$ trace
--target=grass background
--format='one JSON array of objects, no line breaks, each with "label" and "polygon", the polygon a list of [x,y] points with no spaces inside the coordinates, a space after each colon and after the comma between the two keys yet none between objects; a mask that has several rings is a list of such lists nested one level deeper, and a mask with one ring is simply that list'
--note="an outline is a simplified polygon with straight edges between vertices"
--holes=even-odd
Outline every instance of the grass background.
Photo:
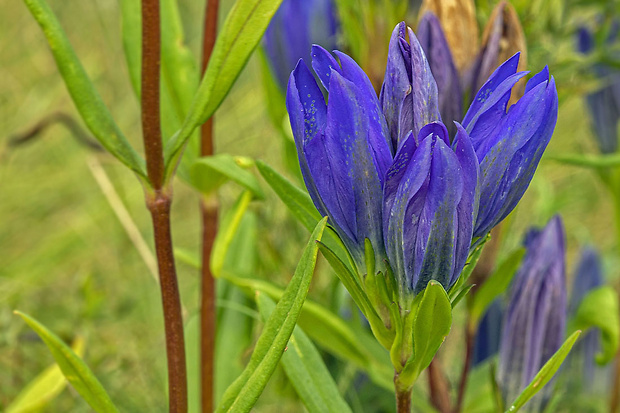
[{"label": "grass background", "polygon": [[[109,156],[92,153],[77,143],[66,129],[55,125],[33,142],[11,149],[7,144],[9,136],[26,128],[56,110],[77,115],[41,32],[21,1],[4,3],[0,17],[0,408],[7,405],[31,379],[54,361],[45,347],[12,310],[18,309],[32,315],[69,342],[77,333],[86,339],[86,360],[122,411],[165,412],[165,355],[159,290],[97,184],[88,165],[94,156],[101,162],[144,238],[152,246],[152,233],[141,187],[131,173]],[[542,225],[554,214],[561,213],[567,229],[569,278],[580,248],[586,244],[596,245],[604,254],[606,275],[610,281],[618,278],[613,213],[609,196],[590,171],[565,166],[547,159],[552,155],[597,152],[582,96],[585,79],[575,65],[561,58],[574,47],[569,31],[576,18],[570,14],[557,30],[561,37],[541,38],[530,44],[529,67],[536,72],[549,63],[551,74],[556,74],[560,93],[560,110],[556,131],[533,182],[513,217],[505,242],[505,251],[518,244],[528,225]],[[116,0],[70,1],[50,0],[80,59],[118,123],[136,148],[141,148],[139,107],[128,80],[120,35],[120,16]],[[280,137],[270,123],[265,105],[258,60],[253,57],[219,111],[216,120],[216,151],[262,159],[283,171]],[[307,233],[292,221],[284,207],[264,185],[269,198],[252,206],[259,218],[260,274],[282,285],[295,266]],[[185,183],[176,180],[172,215],[175,246],[197,252],[199,239],[198,196]],[[262,399],[260,410],[277,411],[300,409],[281,377],[275,378]],[[179,1],[190,48],[198,55],[202,2]],[[192,266],[179,262],[181,292],[188,315],[197,312],[198,272]],[[87,412],[89,407],[71,389],[63,392],[46,411]],[[319,300],[333,277],[321,262],[322,271],[310,294]],[[458,357],[459,328],[454,328],[445,348],[446,357]],[[229,185],[221,190],[223,209],[231,205],[239,190]],[[456,378],[459,362],[446,368]],[[274,406],[274,400],[285,398],[284,405]],[[223,2],[224,12],[231,2]]]}]

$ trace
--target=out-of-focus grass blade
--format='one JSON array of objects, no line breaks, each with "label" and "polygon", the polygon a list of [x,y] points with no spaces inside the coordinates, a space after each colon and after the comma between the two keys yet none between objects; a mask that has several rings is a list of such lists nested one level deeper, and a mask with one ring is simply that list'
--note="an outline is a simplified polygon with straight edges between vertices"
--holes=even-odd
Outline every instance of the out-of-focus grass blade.
[{"label": "out-of-focus grass blade", "polygon": [[56,335],[30,316],[17,311],[15,313],[22,317],[27,324],[37,333],[47,346],[64,375],[69,382],[85,401],[98,413],[118,413],[117,409],[101,384],[92,372],[80,357]]},{"label": "out-of-focus grass blade", "polygon": [[[5,413],[35,413],[40,411],[46,406],[62,392],[66,386],[67,380],[64,376],[58,365],[56,364],[48,367],[30,382],[18,395],[11,404],[7,406]],[[73,342],[72,349],[78,357],[82,357],[84,350],[84,340],[78,336]]]},{"label": "out-of-focus grass blade", "polygon": [[[304,191],[293,184],[284,177],[268,165],[261,161],[257,160],[256,165],[259,171],[265,180],[298,220],[310,231],[322,217],[315,207],[309,195]],[[328,227],[322,242],[344,263],[351,272],[355,272],[355,267],[351,260],[350,256],[341,240],[338,236],[332,229]]]},{"label": "out-of-focus grass blade", "polygon": [[510,413],[516,412],[539,391],[548,383],[559,368],[564,360],[568,355],[574,344],[581,333],[581,331],[576,331],[569,337],[552,357],[545,364],[530,383],[517,398],[507,411]]},{"label": "out-of-focus grass blade", "polygon": [[179,152],[195,128],[210,118],[222,102],[260,41],[271,19],[283,0],[237,0],[229,13],[216,41],[210,61],[197,93],[181,129],[167,144],[165,154],[168,176],[174,170]]},{"label": "out-of-focus grass blade", "polygon": [[326,219],[322,219],[316,226],[304,251],[294,274],[276,308],[267,321],[248,364],[240,377],[231,384],[224,394],[215,412],[249,412],[260,396],[280,360],[295,326],[300,313],[308,291],[318,255],[318,245],[316,241],[321,239],[326,226]]},{"label": "out-of-focus grass blade", "polygon": [[191,167],[190,182],[193,186],[206,195],[210,195],[228,180],[232,180],[252,192],[257,199],[264,199],[264,194],[255,175],[250,172],[247,168],[253,166],[253,160],[242,157],[234,157],[229,154],[218,154],[213,156],[203,157],[196,160]]},{"label": "out-of-focus grass blade", "polygon": [[613,360],[617,352],[620,339],[620,325],[618,303],[618,299],[617,295],[612,287],[607,285],[592,290],[586,294],[578,308],[577,312],[571,324],[573,329],[585,330],[592,327],[599,328],[601,333],[602,351],[596,357],[596,361],[600,364],[606,364]]},{"label": "out-of-focus grass blade", "polygon": [[146,180],[145,162],[137,153],[119,129],[97,91],[94,87],[75,53],[58,21],[50,8],[44,0],[23,0],[42,29],[47,39],[59,70],[70,94],[82,118],[91,132],[108,151],[140,176]]},{"label": "out-of-focus grass blade", "polygon": [[[374,382],[389,391],[393,391],[393,370],[387,353],[370,333],[361,329],[354,330],[338,316],[319,304],[310,300],[306,300],[302,312],[299,317],[298,324],[315,343],[328,352],[343,360],[350,361],[369,375]],[[223,271],[222,277],[243,289],[247,294],[254,294],[256,290],[266,294],[275,300],[279,300],[283,294],[282,289],[266,281],[245,277],[241,278]]]},{"label": "out-of-focus grass blade", "polygon": [[210,265],[212,273],[216,277],[220,276],[226,257],[228,250],[238,229],[244,214],[252,198],[252,194],[248,191],[244,191],[238,199],[232,209],[228,211],[222,221],[214,242],[212,253],[210,259]]},{"label": "out-of-focus grass blade", "polygon": [[579,154],[567,154],[563,155],[549,156],[546,159],[570,165],[594,169],[616,167],[620,166],[620,154],[587,155]]},{"label": "out-of-focus grass blade", "polygon": [[[281,359],[284,369],[295,389],[310,413],[321,413],[325,412],[340,413],[352,412],[349,407],[341,396],[335,383],[316,348],[300,327],[296,325],[286,350]],[[267,319],[272,313],[276,304],[265,294],[258,294],[257,299],[257,304],[263,319]]]},{"label": "out-of-focus grass blade", "polygon": [[480,320],[485,313],[490,304],[494,301],[497,296],[501,294],[506,290],[515,274],[525,253],[525,248],[519,248],[510,254],[487,279],[480,287],[473,297],[470,308],[470,318],[473,325],[477,326]]}]

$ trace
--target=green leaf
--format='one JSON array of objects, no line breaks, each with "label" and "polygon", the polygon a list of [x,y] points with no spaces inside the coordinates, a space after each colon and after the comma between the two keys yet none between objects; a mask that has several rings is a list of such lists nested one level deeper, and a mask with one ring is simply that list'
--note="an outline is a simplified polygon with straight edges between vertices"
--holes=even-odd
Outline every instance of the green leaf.
[{"label": "green leaf", "polygon": [[525,248],[519,248],[511,253],[485,281],[476,292],[472,299],[470,307],[470,318],[473,325],[477,326],[489,306],[494,300],[498,296],[504,292],[508,287],[518,268],[525,253]]},{"label": "green leaf", "polygon": [[598,169],[611,168],[620,166],[620,154],[585,155],[579,154],[566,154],[564,155],[548,156],[546,159],[569,165],[593,169]]},{"label": "green leaf", "polygon": [[195,128],[210,118],[223,101],[254,50],[260,41],[272,17],[279,7],[282,0],[237,0],[229,13],[223,26],[219,33],[205,74],[181,130],[167,144],[165,157],[168,170],[167,177],[174,170],[179,152]]},{"label": "green leaf", "polygon": [[296,271],[284,292],[274,311],[266,322],[262,333],[257,342],[255,349],[245,370],[225,392],[215,412],[249,412],[260,396],[276,367],[284,351],[295,326],[300,313],[308,291],[318,255],[318,245],[316,241],[320,240],[326,226],[326,219],[322,219],[314,230],[298,264]]},{"label": "green leaf", "polygon": [[595,357],[599,364],[606,364],[613,360],[618,348],[620,337],[620,324],[618,302],[618,298],[613,288],[609,286],[603,286],[592,290],[587,293],[581,302],[572,323],[572,329],[584,330],[595,327],[600,329],[602,341],[602,352]]},{"label": "green leaf", "polygon": [[141,83],[141,7],[140,0],[120,0],[120,5],[122,29],[122,40],[125,57],[132,87],[136,96],[140,97]]},{"label": "green leaf", "polygon": [[452,309],[450,300],[442,285],[434,281],[430,281],[422,294],[424,294],[417,308],[415,318],[413,324],[413,333],[414,355],[412,359],[406,364],[401,375],[402,383],[412,385],[423,370],[428,367],[443,342],[450,331],[452,322]]},{"label": "green leaf", "polygon": [[[304,191],[293,184],[265,163],[257,159],[256,164],[259,171],[265,180],[298,220],[310,231],[322,217],[315,207],[309,195]],[[332,229],[328,227],[324,237],[323,242],[347,267],[352,273],[356,273],[355,266],[352,261],[350,256],[340,238]]]},{"label": "green leaf", "polygon": [[252,194],[248,191],[244,191],[238,199],[232,209],[228,210],[222,222],[215,238],[210,260],[210,266],[214,277],[219,277],[223,268],[229,248],[238,229],[244,215],[252,198]]},{"label": "green leaf", "polygon": [[459,295],[460,295],[463,289],[466,288],[465,284],[473,272],[481,256],[484,247],[486,243],[490,238],[490,234],[486,234],[488,235],[476,246],[474,250],[469,253],[468,259],[463,270],[456,283],[452,287],[449,291],[449,296],[452,302]]},{"label": "green leaf", "polygon": [[57,336],[33,318],[23,313],[16,311],[15,313],[22,317],[27,324],[33,329],[46,344],[64,375],[69,382],[85,401],[98,413],[118,412],[118,410],[114,405],[104,388],[81,358]]},{"label": "green leaf", "polygon": [[256,178],[247,168],[253,165],[253,160],[241,157],[234,157],[228,154],[219,154],[212,156],[198,158],[192,166],[190,174],[191,184],[205,195],[210,195],[228,180],[232,180],[252,192],[257,199],[264,199],[264,194]]},{"label": "green leaf", "polygon": [[[38,412],[46,406],[62,392],[66,386],[67,382],[57,363],[48,367],[30,382],[6,408],[5,413],[33,413]],[[84,351],[84,340],[78,337],[73,342],[72,349],[76,354],[81,357]]]},{"label": "green leaf", "polygon": [[577,339],[581,333],[581,331],[576,331],[569,337],[552,357],[545,364],[530,383],[517,398],[507,411],[511,413],[518,411],[528,401],[549,382],[569,353]]},{"label": "green leaf", "polygon": [[[368,373],[371,378],[375,383],[388,390],[393,391],[393,371],[386,352],[371,334],[365,330],[353,328],[334,313],[317,303],[310,300],[306,300],[299,318],[298,323],[315,343],[328,352],[343,360],[350,361],[358,367]],[[279,300],[283,294],[282,289],[266,281],[245,277],[238,277],[223,270],[222,277],[241,288],[248,294],[254,294],[256,290],[266,294],[275,300]]]},{"label": "green leaf", "polygon": [[82,118],[91,132],[107,150],[124,164],[146,180],[145,160],[140,157],[119,129],[97,91],[94,87],[75,53],[58,21],[50,8],[44,0],[23,0],[42,29],[47,39],[58,68],[64,80],[68,90]]},{"label": "green leaf", "polygon": [[[287,375],[308,411],[312,413],[321,413],[325,412],[340,413],[352,412],[349,407],[341,396],[335,383],[315,346],[300,327],[296,326],[281,361]],[[267,319],[272,313],[276,304],[265,294],[258,294],[257,301],[259,310],[263,319]]]}]

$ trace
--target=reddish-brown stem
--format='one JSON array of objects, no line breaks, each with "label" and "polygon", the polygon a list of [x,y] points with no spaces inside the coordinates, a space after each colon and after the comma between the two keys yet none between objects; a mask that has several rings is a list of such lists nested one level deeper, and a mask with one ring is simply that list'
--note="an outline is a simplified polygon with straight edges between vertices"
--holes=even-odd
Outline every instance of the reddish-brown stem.
[{"label": "reddish-brown stem", "polygon": [[449,388],[448,381],[441,368],[436,357],[431,362],[427,370],[429,383],[429,388],[431,400],[432,403],[435,408],[442,413],[451,413]]},{"label": "reddish-brown stem", "polygon": [[475,336],[474,328],[468,321],[465,333],[466,347],[466,352],[458,390],[457,401],[454,411],[456,413],[460,412],[462,410],[469,372],[470,372],[473,348]]},{"label": "reddish-brown stem", "polygon": [[394,373],[394,389],[396,392],[396,413],[411,413],[411,388],[403,388],[400,384],[398,380],[398,373]]},{"label": "reddish-brown stem", "polygon": [[170,211],[172,194],[164,185],[164,163],[160,119],[160,65],[161,43],[160,14],[159,0],[142,0],[142,80],[141,87],[142,125],[148,177],[151,187],[146,189],[146,202],[152,217],[163,307],[168,369],[169,407],[170,413],[187,413],[187,379],[181,303],[174,258],[170,224]]},{"label": "reddish-brown stem", "polygon": [[[203,413],[212,413],[214,406],[215,336],[216,332],[215,281],[211,272],[210,261],[213,246],[217,231],[218,202],[216,198],[213,196],[208,199],[203,199],[201,203],[202,227],[201,311],[201,328],[200,337],[201,359],[201,404]],[[217,23],[219,4],[219,0],[207,0],[203,33],[203,48],[202,69],[203,75],[206,70],[215,42],[217,34]],[[201,127],[201,156],[209,156],[214,154],[213,124],[213,118],[209,118]]]},{"label": "reddish-brown stem", "polygon": [[181,303],[177,280],[170,227],[170,211],[171,199],[169,195],[158,190],[153,197],[148,196],[147,202],[152,218],[161,289],[165,328],[168,371],[169,399],[169,412],[174,413],[187,413],[187,379]]}]

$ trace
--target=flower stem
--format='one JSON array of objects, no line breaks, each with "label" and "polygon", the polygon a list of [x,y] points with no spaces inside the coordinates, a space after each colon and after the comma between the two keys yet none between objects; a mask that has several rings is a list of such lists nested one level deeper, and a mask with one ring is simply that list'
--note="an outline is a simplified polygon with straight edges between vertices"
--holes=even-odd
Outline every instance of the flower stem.
[{"label": "flower stem", "polygon": [[470,372],[475,333],[474,327],[468,322],[465,330],[466,352],[458,390],[457,400],[454,412],[457,413],[462,410],[469,372]]},{"label": "flower stem", "polygon": [[398,379],[399,375],[396,371],[394,378],[395,389],[396,399],[397,413],[412,413],[412,388],[404,388],[400,384]]},{"label": "flower stem", "polygon": [[164,164],[160,117],[160,65],[161,43],[160,12],[159,0],[142,0],[142,78],[141,83],[142,125],[148,177],[151,188],[146,188],[146,203],[152,217],[163,307],[168,368],[169,408],[170,413],[187,413],[187,379],[181,303],[175,266],[170,224],[171,191],[164,187]]},{"label": "flower stem", "polygon": [[[216,294],[215,281],[210,268],[210,258],[217,231],[218,204],[216,196],[212,196],[201,201],[202,230],[201,298],[201,324],[200,337],[201,359],[201,405],[203,413],[211,413],[214,408],[214,364],[216,325],[216,315],[215,298]],[[203,46],[202,69],[203,75],[206,70],[215,42],[217,34],[217,23],[219,4],[219,0],[207,0],[206,5],[203,33]],[[201,156],[209,156],[214,154],[213,125],[213,118],[209,118],[201,127]]]},{"label": "flower stem", "polygon": [[432,405],[441,413],[451,413],[449,387],[448,382],[439,364],[437,357],[435,357],[431,362],[427,370],[429,382],[429,387]]}]

